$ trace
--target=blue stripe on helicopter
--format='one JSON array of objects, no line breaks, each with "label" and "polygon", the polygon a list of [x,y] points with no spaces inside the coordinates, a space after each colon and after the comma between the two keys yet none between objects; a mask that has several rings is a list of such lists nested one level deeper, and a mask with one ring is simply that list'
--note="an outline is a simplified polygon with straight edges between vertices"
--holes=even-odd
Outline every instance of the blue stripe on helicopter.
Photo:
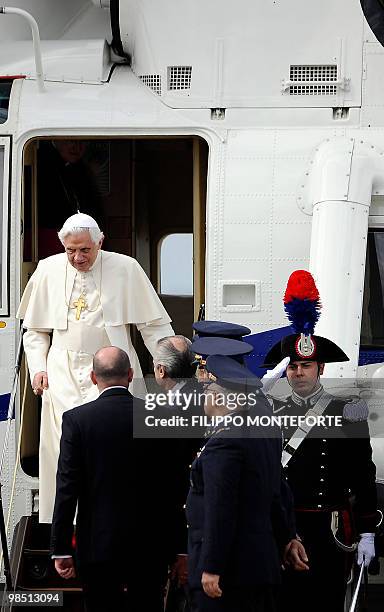
[{"label": "blue stripe on helicopter", "polygon": [[374,350],[360,349],[359,356],[359,365],[379,364],[384,363],[384,350],[372,349]]},{"label": "blue stripe on helicopter", "polygon": [[254,347],[254,351],[246,357],[246,364],[251,371],[258,376],[262,376],[266,373],[266,368],[260,368],[260,364],[262,364],[267,353],[272,347],[276,343],[285,336],[293,333],[292,327],[290,326],[283,327],[243,337],[245,341]]},{"label": "blue stripe on helicopter", "polygon": [[[254,351],[250,355],[246,357],[246,364],[250,370],[258,376],[262,376],[266,373],[266,368],[260,368],[260,364],[262,364],[267,353],[272,347],[276,343],[285,336],[293,333],[292,326],[283,327],[243,337],[245,341],[254,347]],[[384,350],[371,350],[361,349],[359,353],[359,366],[384,363]]]},{"label": "blue stripe on helicopter", "polygon": [[10,393],[6,394],[0,395],[0,421],[4,421],[7,420],[8,412],[10,397]]}]

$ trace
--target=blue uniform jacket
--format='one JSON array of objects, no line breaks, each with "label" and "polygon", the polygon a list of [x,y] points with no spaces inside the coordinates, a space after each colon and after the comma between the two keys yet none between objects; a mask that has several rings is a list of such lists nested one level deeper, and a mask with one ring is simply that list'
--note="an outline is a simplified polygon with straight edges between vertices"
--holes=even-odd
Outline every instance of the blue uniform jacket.
[{"label": "blue uniform jacket", "polygon": [[221,585],[242,586],[253,586],[264,584],[276,584],[280,582],[280,560],[279,547],[287,543],[293,535],[286,507],[287,498],[282,505],[281,448],[281,434],[279,430],[258,432],[261,437],[251,437],[251,433],[247,428],[241,437],[232,426],[215,431],[192,465],[190,489],[187,500],[187,507],[189,567],[189,580],[191,588],[201,588],[201,576],[203,571],[221,575]]}]

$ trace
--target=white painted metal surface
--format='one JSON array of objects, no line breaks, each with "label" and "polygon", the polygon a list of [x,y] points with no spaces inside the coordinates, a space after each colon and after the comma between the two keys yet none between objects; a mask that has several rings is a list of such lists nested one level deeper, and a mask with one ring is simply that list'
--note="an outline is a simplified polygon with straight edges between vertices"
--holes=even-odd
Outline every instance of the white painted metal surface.
[{"label": "white painted metal surface", "polygon": [[[266,2],[262,0],[241,0],[235,5],[231,2],[219,0],[196,0],[192,3],[188,0],[125,0],[120,2],[120,28],[124,48],[132,57],[132,65],[136,75],[157,77],[161,82],[161,96],[165,103],[174,108],[223,107],[314,107],[359,106],[361,93],[361,46],[364,19],[358,2],[352,3],[348,0],[323,0],[320,5],[315,1]],[[340,81],[341,87],[336,85],[330,95],[292,95],[282,87],[284,82],[291,79],[291,66],[337,66],[336,81]],[[178,85],[169,78],[172,67],[180,67]],[[189,87],[186,71],[187,66],[191,68],[191,78]],[[349,86],[344,88],[344,79],[349,79]],[[293,70],[296,79],[303,74]],[[315,81],[325,80],[316,75]]]},{"label": "white painted metal surface", "polygon": [[[41,46],[44,69],[44,81],[72,82],[99,84],[108,79],[112,65],[110,58],[110,50],[105,40],[63,40],[59,41],[42,41]],[[26,41],[19,41],[15,43],[0,43],[0,72],[1,76],[14,75],[23,75],[31,79],[35,79],[35,66],[32,54],[32,42]]]},{"label": "white painted metal surface", "polygon": [[[54,0],[12,0],[11,5],[27,11],[32,14],[38,23],[42,39],[59,39],[72,24],[80,18],[84,11],[86,11],[89,5],[89,0]],[[10,15],[0,19],[0,41],[4,42],[8,42],[16,40],[30,40],[30,29],[27,23],[20,20],[17,16]],[[3,5],[7,5],[6,0]]]},{"label": "white painted metal surface", "polygon": [[92,0],[93,4],[99,8],[108,9],[110,8],[110,0]]},{"label": "white painted metal surface", "polygon": [[316,279],[323,306],[323,313],[316,328],[318,334],[331,338],[342,347],[350,359],[348,363],[327,365],[326,376],[354,378],[357,371],[360,343],[360,333],[369,211],[373,189],[384,191],[384,154],[374,146],[359,139],[349,138],[338,139],[328,139],[318,147],[311,170],[308,174],[309,187],[307,191],[308,199],[306,203],[301,199],[303,206],[308,205],[313,206],[313,215],[310,260],[310,269]]},{"label": "white painted metal surface", "polygon": [[32,35],[33,48],[35,63],[35,76],[40,93],[44,92],[44,85],[43,70],[40,35],[38,25],[36,21],[30,13],[22,9],[7,6],[0,9],[0,13],[6,15],[11,14],[16,15],[25,20],[29,23],[31,29]]},{"label": "white painted metal surface", "polygon": [[[8,258],[8,234],[2,230],[8,226],[9,200],[9,179],[10,157],[10,138],[0,137],[0,220],[1,242],[0,247],[1,257],[0,262],[6,262]],[[9,311],[8,296],[8,279],[5,266],[1,271],[0,283],[1,291],[0,316],[8,315]],[[0,354],[0,372],[1,370],[1,352]]]}]

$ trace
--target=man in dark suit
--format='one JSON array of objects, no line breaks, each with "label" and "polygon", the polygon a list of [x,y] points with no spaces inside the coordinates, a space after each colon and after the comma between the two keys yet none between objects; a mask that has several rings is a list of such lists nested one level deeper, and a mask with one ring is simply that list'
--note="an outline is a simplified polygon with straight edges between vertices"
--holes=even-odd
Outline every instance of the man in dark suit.
[{"label": "man in dark suit", "polygon": [[[87,611],[109,610],[119,611],[128,610],[127,594],[123,591],[128,582],[128,564],[127,557],[131,549],[128,533],[130,525],[128,513],[128,476],[131,470],[129,447],[132,437],[132,410],[133,398],[127,389],[133,375],[127,353],[115,347],[102,348],[95,356],[91,381],[99,387],[100,395],[97,400],[65,412],[63,416],[62,434],[58,466],[56,496],[52,528],[51,546],[57,572],[64,578],[74,577],[77,570],[83,586]],[[78,505],[76,536],[77,569],[74,564],[72,544],[73,527],[76,505]]]},{"label": "man in dark suit", "polygon": [[[268,402],[261,390],[261,381],[242,365],[227,356],[214,355],[207,358],[205,367],[212,383],[205,389],[208,394],[205,405],[206,415],[214,420],[211,435],[192,466],[191,485],[187,501],[187,520],[189,527],[189,582],[195,611],[201,612],[273,612],[275,608],[275,590],[280,581],[280,566],[284,548],[295,536],[294,526],[289,523],[281,498],[281,433],[279,428],[248,427],[248,417],[262,416],[269,417],[271,413]],[[227,417],[227,421],[215,423],[215,417]]]},{"label": "man in dark suit", "polygon": [[[196,379],[196,367],[194,355],[191,351],[191,341],[183,336],[177,335],[170,337],[166,337],[158,341],[154,355],[154,373],[156,382],[159,388],[159,393],[166,393],[169,403],[168,412],[190,417],[191,414],[203,414],[203,405],[199,406],[199,395],[203,396],[203,388]],[[179,585],[186,585],[187,579],[187,529],[184,508],[189,486],[189,476],[190,466],[195,457],[200,445],[199,441],[204,432],[199,428],[189,428],[189,430],[177,431],[175,439],[169,440],[169,449],[172,449],[173,509],[173,527],[169,544],[169,560],[172,566],[172,574]],[[185,437],[180,437],[181,432]]]}]

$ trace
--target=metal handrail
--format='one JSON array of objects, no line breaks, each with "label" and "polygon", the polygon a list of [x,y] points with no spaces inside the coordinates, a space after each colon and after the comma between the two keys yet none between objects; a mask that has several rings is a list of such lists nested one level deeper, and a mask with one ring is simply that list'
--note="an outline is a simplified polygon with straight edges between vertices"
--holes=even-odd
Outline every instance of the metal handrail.
[{"label": "metal handrail", "polygon": [[23,337],[24,329],[21,324],[18,347],[14,369],[14,375],[8,410],[7,419],[7,428],[2,451],[0,462],[0,480],[1,478],[6,454],[9,440],[10,428],[14,415],[14,406],[16,397],[22,358],[23,354]]},{"label": "metal handrail", "polygon": [[23,352],[23,337],[24,329],[21,323],[15,366],[14,367],[14,374],[12,388],[10,396],[7,418],[7,426],[0,463],[0,537],[2,548],[2,553],[4,565],[4,573],[8,590],[12,590],[12,582],[7,537],[7,531],[5,523],[2,495],[2,486],[1,478],[8,446],[12,421],[14,417],[14,409],[18,386]]},{"label": "metal handrail", "polygon": [[0,14],[14,14],[22,17],[27,20],[31,28],[32,34],[34,54],[35,57],[36,79],[40,93],[45,92],[43,70],[40,35],[38,25],[33,16],[25,10],[13,7],[0,6]]}]

